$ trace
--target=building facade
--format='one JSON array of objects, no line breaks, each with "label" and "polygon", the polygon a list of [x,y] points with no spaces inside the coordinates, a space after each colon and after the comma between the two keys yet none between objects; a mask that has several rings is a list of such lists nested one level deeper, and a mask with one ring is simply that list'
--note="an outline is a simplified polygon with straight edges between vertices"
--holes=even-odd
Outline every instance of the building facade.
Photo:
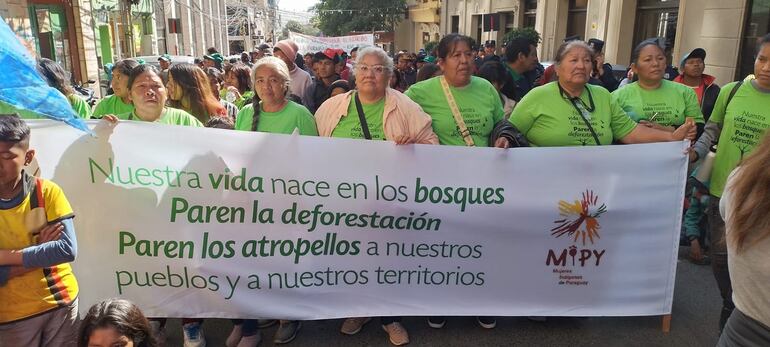
[{"label": "building facade", "polygon": [[[125,0],[4,0],[8,6],[0,6],[0,15],[19,36],[35,48],[37,56],[51,59],[58,62],[72,77],[73,82],[82,83],[89,80],[102,81],[102,88],[106,87],[102,70],[104,65],[129,57],[165,54],[194,56],[201,57],[208,47],[214,47],[221,51],[227,46],[225,0],[140,0],[133,3]],[[101,91],[99,87],[93,86],[98,96]]]},{"label": "building facade", "polygon": [[[628,65],[633,47],[641,40],[652,37],[662,37],[667,45],[667,54],[673,66],[678,66],[682,55],[697,47],[703,48],[707,51],[706,72],[717,77],[717,82],[723,84],[742,77],[752,71],[754,51],[757,39],[770,31],[770,0],[765,0],[446,0],[441,3],[439,23],[441,33],[458,32],[472,37],[479,42],[490,40],[502,41],[505,34],[515,28],[534,27],[541,35],[542,41],[538,47],[538,53],[541,61],[552,61],[557,49],[566,37],[578,36],[582,39],[597,38],[605,41],[605,55],[608,62],[621,65]],[[484,19],[487,14],[496,14],[496,30],[485,31]]]},{"label": "building facade", "polygon": [[442,31],[440,27],[441,0],[407,0],[408,7],[405,13],[405,17],[395,30],[395,50],[405,50],[414,52],[424,47],[428,42],[440,40]]},{"label": "building facade", "polygon": [[92,19],[91,1],[85,0],[3,0],[6,5],[0,7],[0,15],[17,35],[35,49],[37,57],[48,58],[57,62],[70,73],[75,83],[82,83],[90,80],[99,81],[99,70],[93,29],[91,25]]},{"label": "building facade", "polygon": [[274,1],[260,0],[227,0],[227,35],[229,54],[237,54],[244,51],[250,52],[256,49],[260,44],[273,41],[274,30],[272,30],[277,12],[277,8]]}]

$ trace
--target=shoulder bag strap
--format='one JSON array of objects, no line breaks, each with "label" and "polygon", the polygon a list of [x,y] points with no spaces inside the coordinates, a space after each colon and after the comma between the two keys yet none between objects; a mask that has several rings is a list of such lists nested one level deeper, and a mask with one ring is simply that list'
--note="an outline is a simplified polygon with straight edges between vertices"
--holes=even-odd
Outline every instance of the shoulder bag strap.
[{"label": "shoulder bag strap", "polygon": [[467,146],[475,146],[475,144],[466,125],[464,121],[457,105],[444,76],[439,77],[442,87],[444,93],[449,105],[456,123],[465,142]]},{"label": "shoulder bag strap", "polygon": [[724,107],[723,114],[727,112],[726,111],[727,107],[736,93],[743,83],[744,81],[742,80],[738,82],[737,82],[731,90],[730,94],[729,94]]},{"label": "shoulder bag strap", "polygon": [[362,105],[359,98],[358,93],[356,92],[354,97],[357,110],[362,129],[365,139],[370,140],[372,139],[367,122],[365,116]]}]

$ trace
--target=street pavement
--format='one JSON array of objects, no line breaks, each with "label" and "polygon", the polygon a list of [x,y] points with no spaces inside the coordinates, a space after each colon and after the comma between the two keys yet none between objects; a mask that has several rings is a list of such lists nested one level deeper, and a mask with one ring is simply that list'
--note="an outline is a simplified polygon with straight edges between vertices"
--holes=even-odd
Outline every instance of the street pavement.
[{"label": "street pavement", "polygon": [[[544,323],[534,322],[522,317],[504,317],[498,319],[497,328],[490,330],[481,329],[472,317],[450,317],[446,326],[439,330],[428,328],[425,317],[406,317],[403,322],[409,332],[411,341],[410,346],[618,346],[626,347],[641,346],[656,346],[697,347],[714,346],[718,339],[718,324],[721,305],[721,300],[710,266],[695,265],[686,260],[687,248],[680,249],[672,314],[671,333],[661,332],[661,317],[624,317],[550,318]],[[391,346],[385,334],[375,318],[356,336],[345,336],[338,332],[342,320],[325,320],[304,322],[298,337],[286,347],[345,346]],[[207,319],[203,325],[209,346],[216,347],[223,346],[232,326],[228,319]],[[183,346],[179,319],[170,319],[167,328],[168,338],[165,346]],[[272,337],[276,330],[275,326],[262,331],[263,342],[259,346],[273,346]]]}]

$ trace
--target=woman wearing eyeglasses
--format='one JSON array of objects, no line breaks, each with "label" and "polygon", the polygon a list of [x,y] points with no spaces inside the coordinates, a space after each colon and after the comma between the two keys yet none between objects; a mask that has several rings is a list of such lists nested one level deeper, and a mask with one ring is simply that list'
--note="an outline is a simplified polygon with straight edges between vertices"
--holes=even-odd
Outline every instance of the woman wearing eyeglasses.
[{"label": "woman wearing eyeglasses", "polygon": [[333,97],[324,102],[315,114],[319,136],[393,141],[399,144],[419,143],[424,144],[437,144],[438,140],[431,127],[431,119],[419,106],[404,95],[388,86],[393,70],[393,62],[382,49],[375,47],[369,47],[359,50],[354,71],[356,89]]},{"label": "woman wearing eyeglasses", "polygon": [[679,141],[685,139],[694,139],[696,132],[695,122],[690,117],[674,131],[665,131],[645,126],[638,126],[612,98],[610,93],[602,87],[587,84],[592,68],[593,50],[583,41],[570,41],[562,45],[556,53],[555,64],[558,80],[532,90],[517,105],[510,118],[511,123],[525,136],[532,146],[550,147],[559,146],[610,145],[616,140],[625,143],[637,143]]},{"label": "woman wearing eyeglasses", "polygon": [[[367,47],[358,51],[354,72],[356,89],[333,97],[324,102],[315,114],[319,136],[358,139],[393,141],[397,144],[438,144],[438,139],[431,126],[431,118],[415,103],[401,93],[389,87],[389,82],[394,70],[394,63],[380,47]],[[409,343],[408,331],[401,325],[401,317],[380,317],[380,323],[388,335],[390,342],[397,346]],[[372,319],[368,317],[355,317],[346,319],[341,328],[342,334],[355,335]]]}]

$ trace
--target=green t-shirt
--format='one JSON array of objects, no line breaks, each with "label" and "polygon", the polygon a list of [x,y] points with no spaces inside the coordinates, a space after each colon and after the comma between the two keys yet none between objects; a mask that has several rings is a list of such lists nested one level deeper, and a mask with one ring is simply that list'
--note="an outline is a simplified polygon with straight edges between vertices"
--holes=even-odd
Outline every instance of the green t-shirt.
[{"label": "green t-shirt", "polygon": [[[241,96],[241,97],[231,102],[239,108],[237,109],[242,109],[248,102],[252,100],[254,96],[254,92],[250,90],[246,90]],[[220,99],[226,101],[228,92],[227,88],[220,89]]]},{"label": "green t-shirt", "polygon": [[[277,112],[267,112],[261,111],[258,119],[257,131],[270,133],[289,134],[293,133],[295,128],[299,130],[299,135],[305,135],[318,136],[315,120],[310,112],[303,106],[289,100],[285,107]],[[249,104],[239,111],[236,122],[235,129],[245,131],[251,131],[254,112],[253,104]]]},{"label": "green t-shirt", "polygon": [[81,119],[90,119],[92,114],[91,108],[86,101],[79,97],[73,94],[71,94],[67,97],[73,109],[78,115]]},{"label": "green t-shirt", "polygon": [[11,114],[16,113],[23,119],[46,119],[45,117],[41,116],[34,112],[24,109],[19,109],[11,105],[4,102],[0,101],[0,114]]},{"label": "green t-shirt", "polygon": [[637,81],[616,90],[611,94],[613,98],[634,121],[649,120],[655,115],[655,122],[664,126],[679,126],[684,124],[686,117],[694,118],[695,122],[701,124],[705,123],[695,92],[686,85],[669,81],[664,79],[660,87],[654,90],[643,89]]},{"label": "green t-shirt", "polygon": [[121,118],[121,116],[129,116],[134,110],[133,104],[125,104],[118,96],[113,94],[103,99],[98,103],[96,105],[93,111],[93,118],[102,118],[102,116],[109,114],[115,115],[121,119],[128,119],[126,118]]},{"label": "green t-shirt", "polygon": [[[78,117],[84,119],[91,119],[91,110],[88,104],[81,98],[72,94],[67,98]],[[41,116],[34,112],[23,109],[18,109],[4,102],[0,101],[0,113],[7,114],[18,113],[21,119],[48,119],[45,117]]]},{"label": "green t-shirt", "polygon": [[[332,137],[359,139],[365,139],[354,99],[355,98],[351,96],[347,114],[342,117],[337,125],[332,132]],[[361,103],[372,140],[386,140],[383,127],[383,118],[385,98],[373,104],[369,104]]]},{"label": "green t-shirt", "polygon": [[254,96],[254,92],[250,90],[248,90],[243,93],[240,98],[236,99],[233,103],[239,108],[237,109],[242,109],[246,104],[252,100]]},{"label": "green t-shirt", "polygon": [[[509,119],[516,128],[525,135],[531,145],[543,147],[596,145],[596,141],[578,110],[569,99],[563,97],[556,82],[552,82],[532,90],[516,105]],[[624,138],[637,126],[613,100],[609,92],[601,87],[587,84],[580,98],[587,108],[591,107],[590,99],[593,99],[594,108],[593,112],[586,112],[590,119],[590,123],[602,145],[610,145],[614,140]],[[580,102],[575,102],[579,107],[583,107]]]},{"label": "green t-shirt", "polygon": [[715,104],[713,112],[709,122],[722,123],[722,129],[717,148],[716,156],[710,181],[710,191],[713,196],[721,197],[729,174],[733,171],[742,159],[746,158],[761,141],[770,125],[770,109],[763,107],[770,104],[770,93],[764,93],[756,89],[750,81],[746,81],[739,88],[725,110],[725,103],[736,82],[728,84],[722,88]]},{"label": "green t-shirt", "polygon": [[[156,122],[162,124],[186,126],[201,127],[205,126],[197,119],[186,111],[169,107],[165,107],[161,116]],[[127,114],[115,115],[120,119],[138,121],[144,121],[135,115],[135,111],[133,111]]]},{"label": "green t-shirt", "polygon": [[[473,76],[469,85],[459,88],[450,86],[450,90],[456,102],[467,128],[470,132],[476,146],[489,147],[489,137],[496,124],[505,118],[501,100],[497,91],[487,80]],[[437,136],[441,145],[451,145],[466,146],[443,91],[439,76],[412,85],[404,94],[422,107],[423,111],[430,115],[432,119],[432,127]]]}]

